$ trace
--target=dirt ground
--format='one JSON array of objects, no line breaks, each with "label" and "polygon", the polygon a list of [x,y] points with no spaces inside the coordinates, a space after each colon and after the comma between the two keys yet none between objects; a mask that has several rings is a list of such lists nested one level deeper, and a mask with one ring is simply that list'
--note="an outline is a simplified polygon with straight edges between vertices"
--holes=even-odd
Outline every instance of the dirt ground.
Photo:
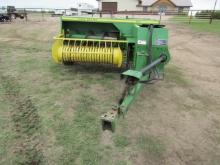
[{"label": "dirt ground", "polygon": [[[168,120],[173,123],[168,126],[165,134],[168,138],[169,136],[172,143],[171,151],[168,157],[168,164],[219,164],[220,144],[219,140],[220,134],[220,129],[219,125],[220,119],[219,113],[220,105],[220,79],[219,75],[220,59],[219,52],[220,54],[220,48],[219,46],[220,38],[213,35],[196,32],[182,26],[174,25],[168,25],[170,32],[170,50],[173,58],[171,64],[177,66],[181,71],[184,77],[189,82],[188,86],[181,88],[177,86],[171,89],[172,93],[166,92],[167,96],[166,101],[168,105],[166,115],[164,113],[161,118],[166,124]],[[177,102],[183,107],[181,108],[176,108]],[[175,107],[175,112],[171,113],[171,107]],[[168,97],[172,94],[171,98]]]},{"label": "dirt ground", "polygon": [[[166,70],[165,80],[152,85],[147,85],[141,95],[130,109],[126,117],[118,120],[116,133],[102,132],[100,127],[99,118],[103,112],[108,111],[120,95],[119,91],[123,86],[117,71],[106,72],[101,69],[94,69],[81,66],[64,66],[55,64],[51,59],[50,50],[52,42],[52,37],[56,35],[59,29],[59,18],[43,18],[46,20],[31,20],[27,22],[18,22],[11,24],[0,24],[0,136],[0,164],[24,163],[29,164],[77,164],[94,165],[98,164],[117,165],[218,165],[220,161],[220,70],[220,38],[212,34],[197,32],[183,26],[172,24],[167,24],[170,34],[169,46],[172,59]],[[28,115],[30,110],[32,115]]]}]

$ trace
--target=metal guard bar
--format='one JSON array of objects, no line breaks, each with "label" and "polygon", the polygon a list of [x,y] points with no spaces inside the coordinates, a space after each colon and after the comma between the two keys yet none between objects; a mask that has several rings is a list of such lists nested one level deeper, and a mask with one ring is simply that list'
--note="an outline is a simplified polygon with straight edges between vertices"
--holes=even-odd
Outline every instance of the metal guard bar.
[{"label": "metal guard bar", "polygon": [[57,37],[54,37],[54,40],[61,40],[66,41],[64,40],[73,41],[85,41],[98,42],[102,42],[117,43],[128,43],[128,41],[124,40],[106,40],[92,39],[86,39],[72,38]]}]

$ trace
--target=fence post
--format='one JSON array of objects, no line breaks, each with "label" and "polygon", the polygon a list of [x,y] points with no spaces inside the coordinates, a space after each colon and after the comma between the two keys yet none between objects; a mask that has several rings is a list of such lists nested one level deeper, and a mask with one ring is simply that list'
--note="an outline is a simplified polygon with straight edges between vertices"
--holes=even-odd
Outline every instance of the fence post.
[{"label": "fence post", "polygon": [[192,16],[192,10],[189,18],[189,24],[191,24]]},{"label": "fence post", "polygon": [[42,21],[44,21],[44,17],[43,8],[41,8],[42,17]]},{"label": "fence post", "polygon": [[215,12],[216,7],[218,0],[215,0],[214,8],[212,12],[210,20],[210,24],[212,24],[213,18],[213,16]]},{"label": "fence post", "polygon": [[27,17],[27,13],[25,7],[24,9],[25,21],[27,22],[28,21]]},{"label": "fence post", "polygon": [[214,11],[212,12],[211,12],[209,24],[212,24]]},{"label": "fence post", "polygon": [[162,14],[160,11],[160,17],[159,24],[161,24]]}]

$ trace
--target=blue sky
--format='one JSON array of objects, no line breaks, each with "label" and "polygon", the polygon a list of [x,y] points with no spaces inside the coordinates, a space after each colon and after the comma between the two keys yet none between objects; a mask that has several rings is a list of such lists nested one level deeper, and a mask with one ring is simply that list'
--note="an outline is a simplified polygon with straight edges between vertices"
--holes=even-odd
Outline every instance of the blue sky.
[{"label": "blue sky", "polygon": [[[17,7],[26,7],[26,8],[30,7],[34,7],[55,8],[67,8],[74,7],[77,3],[82,2],[86,2],[91,4],[97,7],[97,1],[95,0],[0,0],[0,6],[7,5],[13,5]],[[191,9],[213,9],[214,4],[215,0],[191,0],[193,4],[193,8]],[[216,7],[216,9],[219,9],[220,11],[220,0],[217,1],[219,1]]]}]

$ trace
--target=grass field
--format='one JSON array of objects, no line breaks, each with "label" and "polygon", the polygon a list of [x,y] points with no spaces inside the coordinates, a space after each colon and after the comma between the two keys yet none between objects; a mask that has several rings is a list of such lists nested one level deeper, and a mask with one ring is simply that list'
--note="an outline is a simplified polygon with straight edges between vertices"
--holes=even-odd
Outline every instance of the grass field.
[{"label": "grass field", "polygon": [[178,16],[174,16],[176,17],[171,18],[171,22],[183,24],[195,30],[197,30],[201,32],[206,32],[220,35],[220,20],[213,20],[211,25],[209,22],[211,20],[207,19],[198,19],[194,18],[192,19],[190,25],[189,22],[189,17]]},{"label": "grass field", "polygon": [[113,164],[117,165],[130,164],[129,156],[134,149],[136,150],[134,154],[143,153],[162,156],[166,146],[155,137],[151,136],[138,135],[137,139],[130,138],[126,133],[130,129],[121,121],[119,131],[110,138],[111,144],[108,144],[108,140],[102,137],[101,125],[99,119],[102,114],[110,109],[112,105],[116,103],[120,93],[118,89],[123,82],[120,82],[119,73],[114,71],[106,72],[101,68],[90,68],[58,65],[53,62],[50,54],[52,41],[52,37],[57,33],[59,23],[57,22],[40,22],[33,25],[29,24],[17,24],[16,26],[8,25],[2,25],[6,28],[1,27],[1,43],[0,48],[2,52],[1,57],[1,86],[0,90],[1,124],[0,132],[1,156],[0,164],[66,164],[83,164],[87,165],[106,164]]},{"label": "grass field", "polygon": [[188,26],[196,30],[203,32],[207,32],[220,35],[220,20],[213,20],[212,24],[210,24],[207,22],[196,22],[198,21],[193,22],[189,25]]},{"label": "grass field", "polygon": [[[117,129],[115,133],[107,132],[102,132],[99,117],[105,112],[110,110],[111,106],[115,104],[120,96],[124,82],[120,80],[120,71],[88,66],[66,66],[55,64],[51,58],[51,49],[52,39],[57,33],[59,29],[59,19],[47,17],[44,21],[31,21],[24,23],[0,24],[0,156],[0,165],[27,164],[40,164],[59,165],[63,164],[80,165],[163,165],[191,164],[198,165],[202,164],[211,165],[216,165],[220,163],[219,155],[220,135],[219,126],[220,122],[218,98],[219,94],[218,89],[219,77],[207,73],[212,77],[204,78],[197,75],[201,70],[207,72],[212,67],[205,63],[216,56],[219,50],[215,45],[209,45],[214,57],[203,60],[203,58],[194,59],[190,51],[175,44],[179,42],[183,43],[188,39],[186,35],[179,39],[177,34],[183,34],[184,32],[179,33],[175,27],[171,27],[171,46],[172,62],[167,66],[165,80],[145,87],[141,95],[130,109],[126,117],[119,120],[117,124]],[[209,73],[214,73],[218,65],[212,60],[210,65],[217,66]],[[207,84],[206,79],[213,83],[214,90]],[[195,63],[205,64],[198,68],[194,67]],[[192,63],[187,59],[192,57]],[[191,68],[191,72],[186,71]],[[201,44],[204,42],[197,41]]]}]

